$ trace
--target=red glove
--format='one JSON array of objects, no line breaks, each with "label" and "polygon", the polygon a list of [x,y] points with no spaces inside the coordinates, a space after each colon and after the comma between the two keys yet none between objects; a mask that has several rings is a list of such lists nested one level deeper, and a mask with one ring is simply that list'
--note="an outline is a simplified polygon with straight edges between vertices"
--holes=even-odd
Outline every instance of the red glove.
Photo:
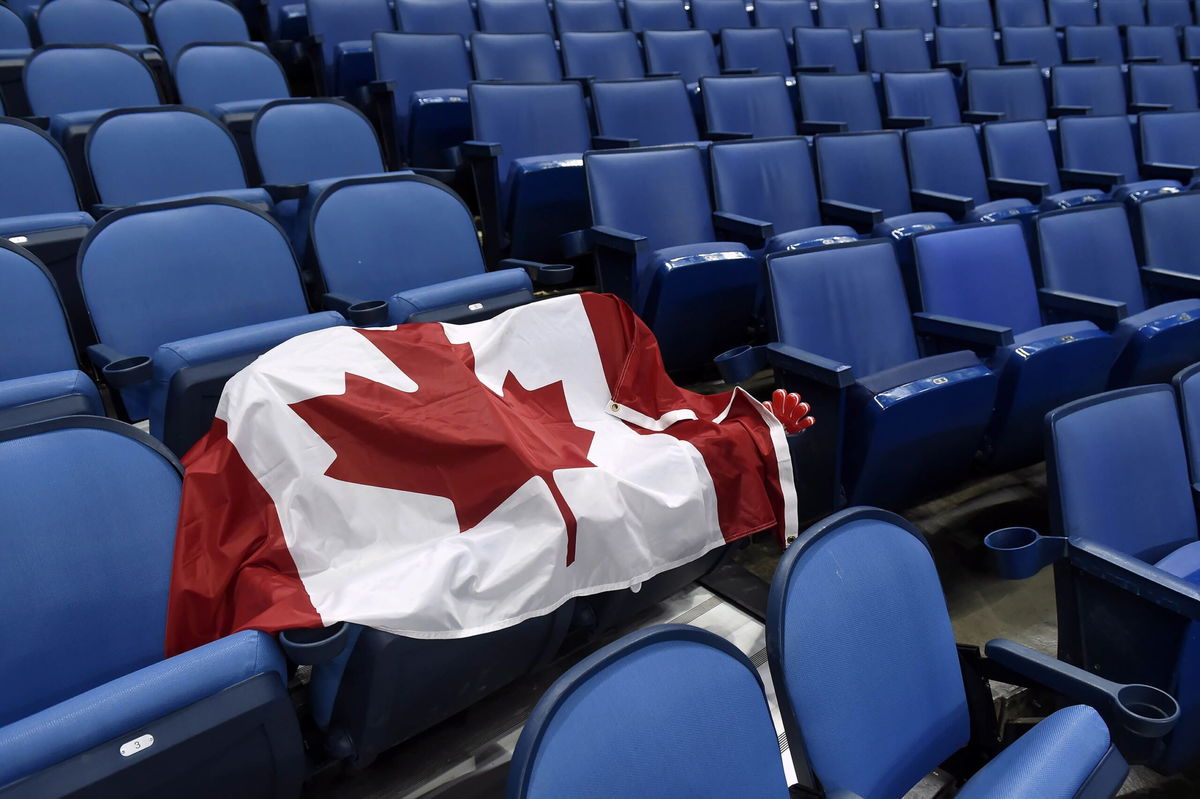
[{"label": "red glove", "polygon": [[808,403],[803,402],[800,393],[788,393],[781,389],[777,389],[773,392],[771,400],[762,404],[779,419],[788,434],[798,433],[814,425],[815,419],[808,415],[811,409]]}]

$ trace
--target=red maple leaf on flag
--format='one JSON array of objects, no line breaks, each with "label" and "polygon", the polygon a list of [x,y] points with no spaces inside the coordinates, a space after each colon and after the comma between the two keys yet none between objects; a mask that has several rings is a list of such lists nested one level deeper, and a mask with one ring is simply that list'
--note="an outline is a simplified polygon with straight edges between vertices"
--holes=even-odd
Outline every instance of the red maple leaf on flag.
[{"label": "red maple leaf on flag", "polygon": [[525,389],[510,371],[506,376],[499,396],[475,377],[473,351],[469,344],[450,344],[440,324],[406,326],[403,331],[357,330],[417,384],[416,392],[404,392],[355,374],[346,373],[344,394],[319,396],[289,406],[336,451],[336,458],[324,474],[336,480],[444,497],[452,500],[461,533],[474,527],[532,478],[541,477],[550,490],[567,528],[567,566],[574,562],[577,520],[555,482],[554,470],[595,466],[586,457],[595,433],[573,424],[561,380],[533,390]]}]

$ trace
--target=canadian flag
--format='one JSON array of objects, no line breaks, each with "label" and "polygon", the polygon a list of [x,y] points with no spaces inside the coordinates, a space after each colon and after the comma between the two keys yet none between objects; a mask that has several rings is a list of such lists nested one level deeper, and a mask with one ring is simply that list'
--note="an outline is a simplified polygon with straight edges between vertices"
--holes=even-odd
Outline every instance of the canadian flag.
[{"label": "canadian flag", "polygon": [[782,540],[797,533],[796,501],[784,428],[771,412],[743,391],[704,396],[680,389],[666,376],[653,335],[622,301],[607,295],[581,294],[535,302],[473,325],[417,324],[375,329],[333,328],[296,337],[263,355],[226,385],[212,430],[188,453],[168,616],[167,651],[171,655],[242,629],[271,631],[351,622],[417,638],[454,638],[494,631],[551,611],[569,598],[631,587],[738,538],[773,528]]}]

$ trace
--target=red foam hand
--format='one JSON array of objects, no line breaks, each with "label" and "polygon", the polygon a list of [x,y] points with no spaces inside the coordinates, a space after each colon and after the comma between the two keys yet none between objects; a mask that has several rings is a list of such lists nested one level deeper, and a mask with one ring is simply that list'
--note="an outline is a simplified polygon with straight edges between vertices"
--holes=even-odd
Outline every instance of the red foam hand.
[{"label": "red foam hand", "polygon": [[800,393],[788,393],[781,389],[776,389],[773,393],[771,399],[762,404],[784,425],[785,431],[789,434],[798,433],[812,426],[815,422],[815,418],[809,415],[811,409],[808,403],[803,402]]}]

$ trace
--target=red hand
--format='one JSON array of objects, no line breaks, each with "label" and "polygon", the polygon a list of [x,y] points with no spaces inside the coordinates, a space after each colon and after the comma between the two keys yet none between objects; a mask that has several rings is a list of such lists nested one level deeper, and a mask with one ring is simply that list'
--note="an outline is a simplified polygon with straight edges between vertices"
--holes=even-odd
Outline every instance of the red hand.
[{"label": "red hand", "polygon": [[773,392],[771,400],[763,403],[765,407],[775,415],[784,426],[786,432],[791,434],[800,432],[810,427],[815,423],[815,419],[808,415],[811,409],[798,393],[788,393],[781,389],[777,389]]}]

